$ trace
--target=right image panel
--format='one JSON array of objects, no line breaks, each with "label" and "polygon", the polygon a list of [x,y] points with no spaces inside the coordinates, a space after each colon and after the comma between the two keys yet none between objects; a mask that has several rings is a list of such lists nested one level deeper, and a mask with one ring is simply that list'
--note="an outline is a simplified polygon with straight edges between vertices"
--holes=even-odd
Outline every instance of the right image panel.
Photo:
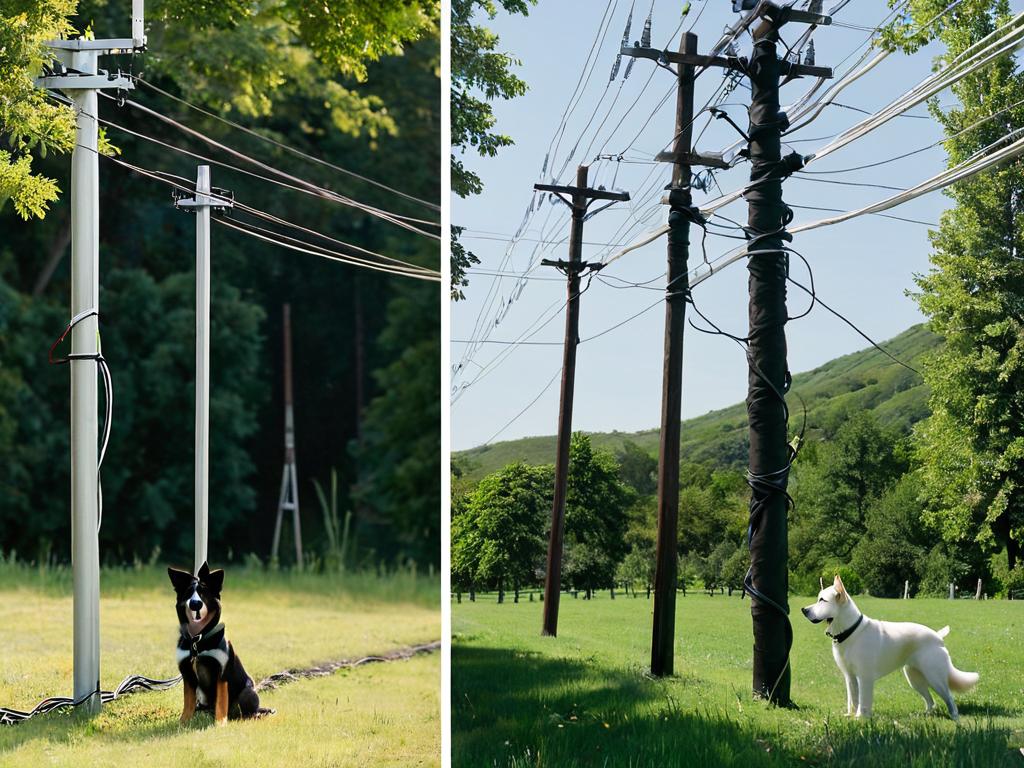
[{"label": "right image panel", "polygon": [[582,766],[1015,765],[1024,753],[1024,563],[1024,392],[1022,292],[1024,288],[1024,79],[1018,52],[1024,44],[1024,9],[1018,0],[843,2],[555,0],[452,0],[452,113],[451,458],[452,766]]}]

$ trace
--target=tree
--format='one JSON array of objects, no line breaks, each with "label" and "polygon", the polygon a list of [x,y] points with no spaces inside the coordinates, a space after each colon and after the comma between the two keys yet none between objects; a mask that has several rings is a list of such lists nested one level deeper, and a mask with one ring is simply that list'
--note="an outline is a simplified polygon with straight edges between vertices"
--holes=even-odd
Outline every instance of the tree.
[{"label": "tree", "polygon": [[[1024,165],[1016,161],[960,181],[945,190],[955,205],[943,214],[938,230],[932,233],[932,269],[917,279],[917,300],[932,330],[944,338],[945,344],[925,362],[924,377],[930,388],[931,415],[916,431],[927,505],[926,516],[951,544],[992,550],[1003,547],[1011,569],[1019,558],[1024,538],[1024,297]],[[934,101],[929,109],[944,127],[950,167],[1000,140],[1024,121],[1024,78],[1012,55],[1004,55],[951,87],[960,106],[944,111]],[[942,0],[916,0],[910,4],[910,18],[890,31],[890,43],[911,51],[934,35],[946,46],[936,65],[952,61],[973,43],[1012,17],[1007,0],[976,0],[962,4],[915,36],[907,35],[907,24],[923,24],[945,9]],[[979,122],[997,113],[997,119]]]},{"label": "tree", "polygon": [[537,570],[542,566],[545,549],[545,522],[550,506],[551,468],[512,463],[481,480],[452,529],[452,573],[473,583],[484,583],[503,589],[511,586],[516,589],[535,583]]},{"label": "tree", "polygon": [[441,557],[440,528],[441,501],[440,398],[440,316],[435,285],[405,285],[389,305],[388,321],[379,343],[393,358],[393,362],[374,373],[380,393],[368,406],[362,425],[362,434],[352,450],[359,463],[360,477],[354,496],[373,516],[371,540],[386,559],[408,559],[439,566]]},{"label": "tree", "polygon": [[[499,99],[510,99],[523,95],[527,89],[526,83],[512,73],[512,68],[520,63],[508,54],[498,51],[499,37],[477,21],[480,13],[493,20],[497,14],[499,5],[506,13],[528,15],[529,7],[537,0],[453,0],[451,14],[451,142],[453,150],[451,158],[451,190],[462,198],[482,193],[483,185],[478,175],[469,169],[453,152],[457,149],[462,155],[471,147],[481,156],[492,157],[502,148],[513,144],[512,138],[494,131],[496,120],[489,102]],[[480,260],[458,240],[463,228],[452,227],[451,296],[456,300],[463,298],[462,289],[469,284],[465,271]]]},{"label": "tree", "polygon": [[790,529],[790,547],[792,570],[797,573],[817,573],[828,562],[848,563],[853,547],[865,533],[865,519],[868,508],[906,469],[906,462],[897,449],[897,435],[882,428],[870,413],[858,413],[843,422],[831,440],[820,444],[816,453],[816,464],[798,464],[794,494],[795,501],[794,522]]},{"label": "tree", "polygon": [[33,85],[49,56],[43,43],[70,31],[69,17],[75,8],[75,0],[5,0],[0,6],[0,131],[8,140],[11,150],[0,150],[0,209],[10,199],[20,219],[43,218],[51,204],[58,199],[60,190],[55,180],[33,170],[33,151],[45,157],[50,152],[69,152],[74,144],[74,120],[70,110],[46,99],[45,93]]},{"label": "tree", "polygon": [[565,524],[565,566],[562,577],[569,586],[590,590],[611,585],[618,565],[625,556],[627,549],[625,537],[629,522],[627,514],[634,495],[619,479],[619,468],[610,452],[593,450],[589,437],[582,433],[574,433],[571,437]]},{"label": "tree", "polygon": [[657,492],[658,474],[658,459],[631,440],[626,440],[621,448],[616,454],[616,459],[619,465],[619,476],[622,481],[633,488],[639,495],[649,495]]},{"label": "tree", "polygon": [[869,506],[865,521],[865,533],[855,545],[852,555],[852,565],[870,594],[885,597],[898,597],[902,595],[905,581],[913,582],[915,593],[919,588],[921,563],[934,541],[934,534],[922,522],[922,507],[920,501],[920,479],[918,473],[908,473],[898,480],[895,485]]}]

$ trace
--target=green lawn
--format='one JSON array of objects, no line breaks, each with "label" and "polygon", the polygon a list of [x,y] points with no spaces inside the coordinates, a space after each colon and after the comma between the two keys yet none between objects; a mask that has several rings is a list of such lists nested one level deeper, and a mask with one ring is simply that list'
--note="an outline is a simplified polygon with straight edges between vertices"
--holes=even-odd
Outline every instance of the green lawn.
[{"label": "green lawn", "polygon": [[[230,768],[234,766],[440,766],[439,653],[408,660],[360,667],[315,680],[298,681],[260,695],[264,705],[278,709],[274,718],[214,728],[209,713],[200,713],[187,728],[177,725],[183,699],[180,685],[166,692],[132,694],[105,707],[96,719],[58,712],[0,730],[0,767],[139,765]],[[224,619],[229,638],[255,680],[276,672],[336,659],[355,658],[441,638],[436,581],[405,574],[380,578],[374,575],[316,576],[263,573],[228,568],[224,594]],[[0,568],[0,600],[5,618],[0,623],[0,705],[28,710],[46,696],[71,694],[71,607],[68,572],[38,571],[3,564]],[[104,571],[101,590],[102,686],[109,690],[131,672],[164,679],[175,675],[174,648],[177,633],[174,597],[164,569]]]},{"label": "green lawn", "polygon": [[572,767],[757,766],[809,765],[917,768],[928,766],[1024,766],[1019,749],[1024,743],[1024,602],[925,600],[902,601],[858,597],[858,605],[873,618],[919,621],[935,628],[951,625],[947,645],[958,668],[981,673],[980,685],[957,699],[962,717],[958,727],[945,714],[925,716],[921,699],[897,672],[876,686],[874,718],[866,722],[845,718],[845,689],[822,629],[803,620],[797,608],[811,600],[794,598],[793,697],[799,709],[776,709],[752,698],[749,600],[692,593],[678,600],[676,678],[657,682],[644,675],[649,663],[651,603],[643,597],[609,599],[607,591],[591,602],[562,595],[558,638],[541,638],[541,603],[497,604],[492,594],[453,605],[453,762],[454,768],[547,766]]}]

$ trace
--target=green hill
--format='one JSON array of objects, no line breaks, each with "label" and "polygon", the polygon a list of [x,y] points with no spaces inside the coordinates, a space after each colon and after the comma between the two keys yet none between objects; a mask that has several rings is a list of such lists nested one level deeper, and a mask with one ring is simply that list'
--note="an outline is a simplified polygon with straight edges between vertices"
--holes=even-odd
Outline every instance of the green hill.
[{"label": "green hill", "polygon": [[[832,360],[811,371],[795,375],[793,391],[803,399],[807,409],[807,437],[812,439],[854,411],[871,411],[882,424],[895,426],[905,431],[927,414],[927,391],[920,376],[908,370],[873,347]],[[741,403],[682,422],[682,456],[691,461],[708,461],[724,465],[745,466],[747,459],[747,428],[745,404]],[[555,436],[539,436],[501,442],[456,453],[454,458],[461,464],[467,480],[476,480],[510,462],[519,460],[538,465],[554,463]],[[882,345],[896,357],[912,365],[939,344],[939,338],[921,325],[916,325]],[[633,441],[653,454],[658,452],[659,429],[637,432],[590,433],[594,446],[617,451],[625,441]],[[798,428],[803,413],[797,398],[790,395],[791,430]]]}]

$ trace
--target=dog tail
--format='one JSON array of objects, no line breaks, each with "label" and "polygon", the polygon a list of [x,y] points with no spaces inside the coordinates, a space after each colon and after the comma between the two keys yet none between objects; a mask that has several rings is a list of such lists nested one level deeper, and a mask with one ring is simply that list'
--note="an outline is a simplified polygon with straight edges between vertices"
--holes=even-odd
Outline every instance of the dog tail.
[{"label": "dog tail", "polygon": [[966,692],[973,688],[979,681],[979,674],[975,672],[966,672],[957,670],[950,661],[949,674],[948,676],[950,689],[956,692]]},{"label": "dog tail", "polygon": [[950,631],[950,627],[947,625],[940,629],[936,633],[940,639],[944,639],[948,635]]}]

